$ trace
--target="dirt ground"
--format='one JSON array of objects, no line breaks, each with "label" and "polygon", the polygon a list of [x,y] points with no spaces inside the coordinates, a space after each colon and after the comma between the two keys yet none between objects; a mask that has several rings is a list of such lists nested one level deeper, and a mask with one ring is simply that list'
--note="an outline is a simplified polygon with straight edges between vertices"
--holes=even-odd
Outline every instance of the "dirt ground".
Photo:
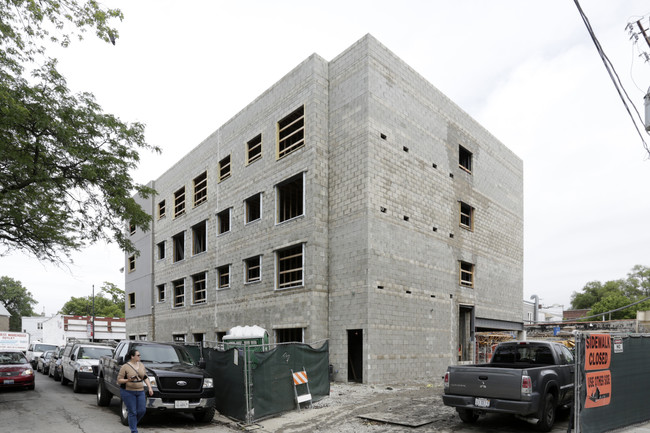
[{"label": "dirt ground", "polygon": [[343,383],[332,383],[329,396],[313,404],[313,408],[290,412],[247,426],[235,423],[223,417],[214,418],[217,423],[227,425],[234,430],[243,431],[253,431],[263,433],[296,433],[319,432],[360,433],[383,432],[412,432],[415,427],[425,427],[417,431],[455,431],[460,423],[454,409],[444,406],[441,399],[442,387],[427,383],[418,383],[398,385],[370,385]]}]

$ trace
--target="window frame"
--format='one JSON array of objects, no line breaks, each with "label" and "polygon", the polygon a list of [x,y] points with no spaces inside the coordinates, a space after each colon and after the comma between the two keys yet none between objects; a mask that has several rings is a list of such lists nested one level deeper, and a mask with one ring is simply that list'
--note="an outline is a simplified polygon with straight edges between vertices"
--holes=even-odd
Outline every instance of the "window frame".
[{"label": "window frame", "polygon": [[[262,255],[255,256],[249,257],[243,260],[244,264],[244,285],[258,283],[262,281]],[[251,278],[250,273],[252,269],[258,269],[258,274],[257,278]],[[257,259],[257,264],[253,263],[252,261]]]},{"label": "window frame", "polygon": [[[185,260],[185,231],[182,231],[173,236],[172,237],[173,248],[172,255],[172,262],[175,263],[181,262]],[[179,247],[178,243],[179,239],[182,244],[182,248],[177,248]],[[180,252],[180,259],[179,256],[179,250]]]},{"label": "window frame", "polygon": [[157,260],[164,260],[166,257],[166,241],[164,240],[156,244],[157,248]]},{"label": "window frame", "polygon": [[[204,271],[191,276],[192,282],[192,305],[201,305],[207,303],[207,272]],[[197,300],[197,294],[202,293],[202,299]],[[197,290],[197,284],[203,287]]]},{"label": "window frame", "polygon": [[466,148],[459,144],[459,161],[458,163],[460,168],[470,174],[472,174],[473,164],[473,153]]},{"label": "window frame", "polygon": [[[306,180],[304,171],[282,181],[275,186],[276,200],[276,225],[284,223],[293,220],[297,218],[304,217],[305,213],[305,184]],[[287,209],[286,201],[291,201],[292,197],[286,198],[283,194],[288,194],[291,196],[297,195],[295,192],[287,191],[289,185],[294,183],[298,184],[298,177],[301,180],[300,184],[301,192],[300,213],[295,212],[291,212],[291,209]],[[285,216],[281,219],[285,213],[290,213],[292,216]]]},{"label": "window frame", "polygon": [[165,199],[164,199],[159,202],[158,203],[158,219],[161,219],[165,217],[166,215],[166,203]]},{"label": "window frame", "polygon": [[[161,303],[166,302],[166,284],[164,283],[156,286],[157,293],[157,303]],[[162,293],[162,298],[161,296]]]},{"label": "window frame", "polygon": [[[301,105],[276,123],[276,160],[279,160],[293,153],[299,149],[305,147],[305,106]],[[294,141],[293,139],[295,135],[297,139]]]},{"label": "window frame", "polygon": [[[232,265],[228,264],[217,267],[217,280],[216,282],[217,290],[223,290],[231,288],[230,280],[231,282],[231,266]],[[225,271],[225,276],[227,280],[226,284],[222,285],[222,279],[224,275],[224,269]]]},{"label": "window frame", "polygon": [[[275,339],[276,344],[295,342],[304,343],[305,332],[305,328],[279,328],[275,330]],[[292,334],[296,334],[299,330],[301,334],[301,338],[299,342],[291,339]],[[282,336],[284,338],[279,338]]]},{"label": "window frame", "polygon": [[185,196],[185,185],[174,192],[174,218],[180,217],[186,213]]},{"label": "window frame", "polygon": [[[475,282],[475,264],[461,260],[459,262],[459,285],[463,287],[470,288],[474,288]],[[469,279],[466,277],[469,276]]]},{"label": "window frame", "polygon": [[[220,236],[230,232],[232,227],[231,220],[231,208],[227,208],[217,213],[217,236]],[[223,221],[224,215],[227,215],[227,229],[223,231]]]},{"label": "window frame", "polygon": [[207,202],[207,190],[208,184],[207,171],[205,171],[193,179],[193,206],[196,207],[206,202]]},{"label": "window frame", "polygon": [[230,154],[220,160],[218,164],[219,182],[221,182],[231,177],[232,173],[232,161],[231,154]]},{"label": "window frame", "polygon": [[129,309],[135,309],[136,307],[136,293],[134,292],[130,292],[128,295],[128,301]]},{"label": "window frame", "polygon": [[[262,193],[260,192],[253,195],[244,200],[245,208],[245,224],[249,224],[258,221],[262,220]],[[251,203],[255,203],[253,202],[257,202],[257,217],[251,220]]]},{"label": "window frame", "polygon": [[[300,243],[277,250],[275,253],[276,270],[275,275],[276,282],[275,287],[276,290],[285,290],[304,287],[305,283],[304,279],[305,275],[304,269],[305,267],[305,243]],[[300,267],[284,269],[283,266],[283,260],[286,265],[291,267],[291,263],[287,261],[300,256]],[[296,273],[299,272],[301,278],[282,283],[282,276],[288,274]],[[282,257],[283,253],[289,254],[288,256]],[[297,250],[301,250],[298,255]]]},{"label": "window frame", "polygon": [[[172,302],[172,308],[181,308],[185,306],[185,277],[177,280],[172,281],[172,293],[173,297]],[[178,290],[179,288],[182,289],[182,294],[179,295]],[[183,299],[179,304],[179,299]]]},{"label": "window frame", "polygon": [[[459,201],[459,225],[460,227],[470,231],[474,231],[474,224],[475,208],[468,204],[462,201]],[[463,221],[466,219],[467,223]]]},{"label": "window frame", "polygon": [[[246,143],[246,165],[249,165],[254,162],[262,158],[262,134],[260,133]],[[252,156],[253,151],[255,151],[254,155]]]},{"label": "window frame", "polygon": [[135,271],[136,269],[136,260],[135,255],[131,255],[128,259],[128,273],[131,273]]},{"label": "window frame", "polygon": [[[192,254],[193,256],[207,252],[207,220],[204,220],[191,227],[192,231]],[[202,234],[202,242],[197,242],[197,239],[201,240],[197,234]],[[199,249],[202,245],[202,249],[198,250],[197,246],[198,244]]]}]

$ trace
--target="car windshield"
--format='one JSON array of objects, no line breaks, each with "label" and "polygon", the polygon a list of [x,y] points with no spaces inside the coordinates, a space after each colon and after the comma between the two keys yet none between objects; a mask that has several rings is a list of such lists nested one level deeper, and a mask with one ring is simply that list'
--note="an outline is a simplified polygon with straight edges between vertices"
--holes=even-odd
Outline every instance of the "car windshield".
[{"label": "car windshield", "polygon": [[38,352],[43,352],[49,350],[53,350],[57,348],[58,347],[54,345],[44,344],[35,344],[34,347],[33,351]]},{"label": "car windshield", "polygon": [[193,364],[192,360],[187,352],[178,347],[162,345],[144,345],[142,346],[133,346],[141,353],[141,362],[172,363],[178,363]]},{"label": "car windshield", "polygon": [[21,353],[17,352],[0,352],[0,365],[17,364],[26,364],[27,362],[26,358]]},{"label": "car windshield", "polygon": [[108,347],[80,347],[77,359],[98,359],[102,356],[106,355],[111,356],[112,354],[112,349]]}]

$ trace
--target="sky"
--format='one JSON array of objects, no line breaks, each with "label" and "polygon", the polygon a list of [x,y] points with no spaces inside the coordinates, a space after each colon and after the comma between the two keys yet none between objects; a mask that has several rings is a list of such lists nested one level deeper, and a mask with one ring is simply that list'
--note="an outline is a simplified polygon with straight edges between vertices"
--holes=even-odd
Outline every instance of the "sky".
[{"label": "sky", "polygon": [[[117,115],[124,121],[145,123],[147,142],[162,148],[162,154],[143,152],[140,167],[131,174],[138,184],[155,179],[313,52],[330,61],[368,32],[467,112],[524,161],[524,300],[536,294],[543,305],[570,307],[570,296],[589,282],[625,278],[635,264],[650,266],[650,232],[643,223],[650,220],[650,165],[649,156],[608,75],[573,1],[473,0],[332,1],[240,1],[103,0],[104,6],[120,8],[124,14],[115,46],[98,41],[92,35],[66,49],[51,50],[72,91],[91,91],[106,112]],[[100,243],[71,256],[74,262],[59,268],[16,252],[0,258],[0,273],[20,281],[37,300],[36,313],[55,314],[71,296],[89,296],[107,280],[124,289],[124,256],[116,246]],[[650,50],[643,40],[635,44],[625,29],[627,24],[643,18],[645,28],[650,27],[648,1],[581,0],[580,4],[631,99],[643,118],[643,98],[650,84],[650,64],[639,55]]]}]

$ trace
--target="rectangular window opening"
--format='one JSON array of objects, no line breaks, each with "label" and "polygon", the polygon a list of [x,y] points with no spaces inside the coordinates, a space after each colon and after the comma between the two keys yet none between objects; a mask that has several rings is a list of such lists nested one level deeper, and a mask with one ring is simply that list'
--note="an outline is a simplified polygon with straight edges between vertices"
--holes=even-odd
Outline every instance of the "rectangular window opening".
[{"label": "rectangular window opening", "polygon": [[161,260],[165,258],[166,254],[166,242],[164,241],[157,243],[157,256],[158,260]]},{"label": "rectangular window opening", "polygon": [[304,106],[302,106],[278,122],[277,126],[278,130],[278,140],[277,159],[280,159],[289,154],[304,146]]},{"label": "rectangular window opening", "polygon": [[129,309],[134,309],[136,306],[136,296],[134,292],[131,293],[130,292],[128,296],[129,300]]},{"label": "rectangular window opening", "polygon": [[194,205],[195,207],[207,201],[207,171],[196,177],[193,181],[194,189]]},{"label": "rectangular window opening", "polygon": [[218,289],[225,289],[230,287],[230,265],[225,265],[217,268]]},{"label": "rectangular window opening", "polygon": [[251,140],[247,142],[247,165],[261,158],[262,156],[262,135],[260,134]]},{"label": "rectangular window opening", "polygon": [[182,187],[174,193],[174,217],[177,217],[185,213],[185,187]]},{"label": "rectangular window opening", "polygon": [[231,173],[231,157],[229,154],[228,156],[222,159],[219,163],[219,181],[222,181],[230,177]]},{"label": "rectangular window opening", "polygon": [[166,298],[165,284],[161,284],[156,286],[157,290],[157,301],[160,302],[165,302]]},{"label": "rectangular window opening", "polygon": [[276,339],[276,343],[304,342],[304,328],[288,328],[284,329],[275,329]]},{"label": "rectangular window opening", "polygon": [[261,281],[261,256],[258,256],[250,258],[244,260],[245,268],[245,283],[251,283]]},{"label": "rectangular window opening", "polygon": [[304,214],[304,175],[302,173],[283,182],[276,187],[277,195],[277,219],[278,223],[300,216]]},{"label": "rectangular window opening", "polygon": [[192,250],[193,255],[199,254],[205,252],[207,249],[207,225],[206,221],[202,221],[202,222],[192,227],[192,237],[193,241]]},{"label": "rectangular window opening", "polygon": [[465,287],[474,288],[474,265],[468,262],[460,261],[460,285]]},{"label": "rectangular window opening", "polygon": [[203,272],[192,276],[193,284],[193,304],[202,304],[207,302],[206,279],[206,274],[207,273]]},{"label": "rectangular window opening", "polygon": [[165,200],[163,200],[158,203],[158,217],[159,219],[165,217],[166,213],[166,205]]},{"label": "rectangular window opening", "polygon": [[135,255],[133,255],[128,258],[128,272],[132,272],[135,271],[136,267]]},{"label": "rectangular window opening", "polygon": [[182,232],[172,237],[173,243],[173,261],[176,262],[184,260],[184,244],[185,232]]},{"label": "rectangular window opening", "polygon": [[283,289],[302,286],[304,285],[303,276],[303,245],[301,244],[281,250],[277,252],[277,279],[278,289]]},{"label": "rectangular window opening", "polygon": [[259,193],[245,200],[246,216],[246,223],[249,223],[261,219],[261,193]]},{"label": "rectangular window opening", "polygon": [[217,214],[217,229],[218,234],[226,233],[230,231],[230,208]]},{"label": "rectangular window opening", "polygon": [[473,230],[474,226],[473,227],[474,217],[474,208],[471,206],[463,202],[459,202],[460,204],[460,226],[471,231]]},{"label": "rectangular window opening", "polygon": [[183,307],[185,303],[184,278],[173,282],[174,300],[174,307]]},{"label": "rectangular window opening", "polygon": [[472,172],[472,154],[470,151],[459,145],[459,167],[470,173]]}]

